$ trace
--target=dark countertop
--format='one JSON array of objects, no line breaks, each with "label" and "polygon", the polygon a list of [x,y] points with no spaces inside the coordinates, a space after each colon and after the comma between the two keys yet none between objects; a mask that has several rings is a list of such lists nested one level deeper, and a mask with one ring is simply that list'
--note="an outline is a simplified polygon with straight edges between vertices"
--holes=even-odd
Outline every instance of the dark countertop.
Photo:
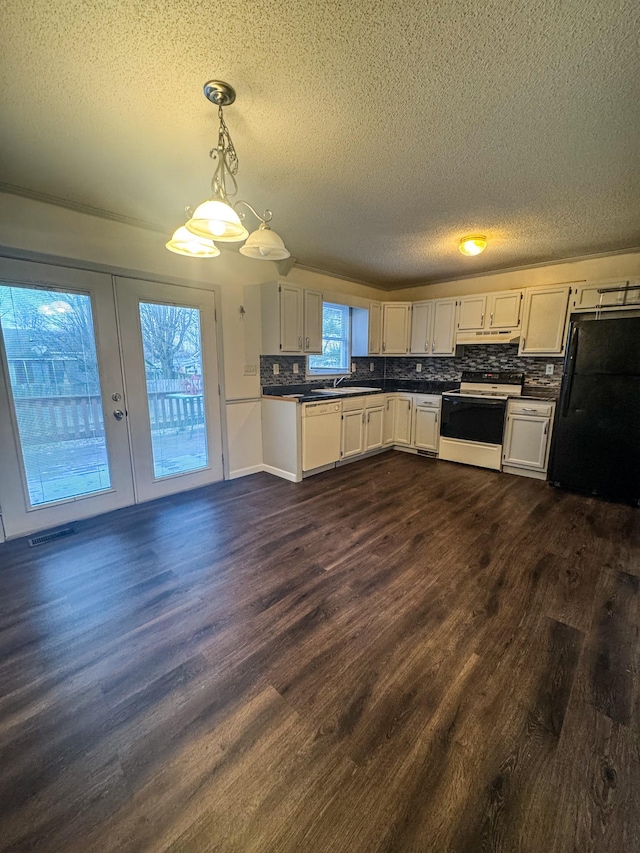
[{"label": "dark countertop", "polygon": [[[459,388],[459,381],[419,380],[388,379],[384,381],[379,379],[369,381],[363,380],[340,383],[339,388],[347,389],[351,386],[357,388],[366,387],[378,389],[382,392],[388,393],[404,391],[414,393],[439,394],[445,391]],[[327,394],[315,394],[311,392],[311,388],[331,388],[332,385],[320,380],[316,383],[310,383],[291,385],[263,386],[262,393],[263,397],[295,399],[300,403],[304,402],[339,399],[349,395],[341,393],[335,395]],[[379,392],[375,390],[366,392],[355,390],[353,395],[366,396]]]},{"label": "dark countertop", "polygon": [[[357,388],[366,387],[378,389],[385,393],[401,392],[431,394],[441,394],[447,391],[459,389],[460,381],[390,379],[383,380],[342,382],[338,388],[348,389],[351,385]],[[299,403],[338,399],[349,396],[343,393],[334,394],[316,394],[311,392],[312,388],[332,388],[320,380],[316,383],[303,383],[292,385],[262,386],[262,397],[294,399]],[[539,388],[524,386],[522,398],[549,401],[558,401],[560,389],[543,387]],[[377,390],[365,391],[354,390],[353,394],[359,396],[366,396],[377,393]]]}]

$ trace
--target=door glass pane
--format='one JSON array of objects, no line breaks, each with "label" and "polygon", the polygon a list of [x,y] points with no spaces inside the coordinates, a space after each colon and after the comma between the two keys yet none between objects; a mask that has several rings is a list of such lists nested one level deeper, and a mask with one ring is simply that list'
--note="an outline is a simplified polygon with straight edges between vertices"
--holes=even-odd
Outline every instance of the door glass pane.
[{"label": "door glass pane", "polygon": [[206,467],[208,463],[201,342],[200,309],[155,303],[141,302],[139,306],[144,356],[154,470],[155,478],[184,473]]},{"label": "door glass pane", "polygon": [[110,488],[111,484],[105,437],[99,377],[90,297],[85,294],[43,290],[18,286],[0,285],[0,324],[4,341],[30,504],[36,506],[63,499],[82,496]]}]

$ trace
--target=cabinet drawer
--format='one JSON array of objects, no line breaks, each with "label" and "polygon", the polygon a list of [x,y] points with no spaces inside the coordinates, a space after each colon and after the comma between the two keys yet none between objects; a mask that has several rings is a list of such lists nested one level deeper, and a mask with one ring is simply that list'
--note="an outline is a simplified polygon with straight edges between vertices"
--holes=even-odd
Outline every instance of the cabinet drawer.
[{"label": "cabinet drawer", "polygon": [[365,406],[366,397],[358,396],[360,397],[347,397],[343,398],[342,403],[342,408],[343,412],[360,410],[364,408]]},{"label": "cabinet drawer", "polygon": [[416,406],[428,408],[439,408],[441,404],[441,395],[416,394],[414,397],[414,401]]},{"label": "cabinet drawer", "polygon": [[550,417],[553,411],[554,403],[550,403],[534,401],[509,401],[508,414],[525,414],[543,417]]},{"label": "cabinet drawer", "polygon": [[366,410],[367,409],[374,408],[382,408],[385,404],[386,399],[385,394],[381,393],[379,394],[372,394],[359,399],[364,400]]}]

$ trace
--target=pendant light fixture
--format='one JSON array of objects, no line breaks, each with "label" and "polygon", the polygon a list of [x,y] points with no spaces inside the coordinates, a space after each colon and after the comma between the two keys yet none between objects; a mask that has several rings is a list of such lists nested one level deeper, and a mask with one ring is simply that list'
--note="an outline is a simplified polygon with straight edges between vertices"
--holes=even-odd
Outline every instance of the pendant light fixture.
[{"label": "pendant light fixture", "polygon": [[[262,216],[246,201],[231,202],[237,193],[238,158],[223,116],[223,108],[235,102],[236,92],[229,84],[222,81],[208,81],[204,87],[205,97],[218,107],[219,128],[217,146],[209,152],[211,157],[217,163],[212,180],[212,196],[198,205],[193,212],[187,207],[188,221],[176,231],[166,246],[171,251],[194,257],[215,257],[221,253],[213,241],[230,242],[247,241],[240,251],[245,256],[261,260],[280,260],[291,256],[279,235],[270,229],[269,223],[272,218],[272,212],[266,209]],[[250,235],[243,223],[246,213],[236,211],[239,204],[247,207],[260,223],[259,228]],[[185,231],[190,239],[185,238]]]},{"label": "pendant light fixture", "polygon": [[220,255],[220,251],[212,240],[198,237],[192,233],[184,226],[180,226],[174,233],[170,241],[166,243],[166,248],[175,253],[192,257],[207,258],[216,257]]}]

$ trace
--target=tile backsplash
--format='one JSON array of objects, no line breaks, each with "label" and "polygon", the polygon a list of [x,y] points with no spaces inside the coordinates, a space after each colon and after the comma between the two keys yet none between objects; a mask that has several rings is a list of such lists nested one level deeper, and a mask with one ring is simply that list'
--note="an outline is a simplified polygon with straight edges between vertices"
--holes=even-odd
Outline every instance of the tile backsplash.
[{"label": "tile backsplash", "polygon": [[[326,380],[320,376],[306,377],[306,355],[290,356],[276,355],[276,356],[260,356],[260,373],[262,386],[271,385],[309,384],[322,385]],[[356,364],[356,371],[348,376],[350,380],[367,381],[378,380],[384,380],[385,358],[373,356],[372,357],[352,358],[352,364]],[[279,374],[274,376],[273,367],[276,362],[279,366]],[[297,374],[293,372],[296,363],[299,370]],[[374,369],[370,369],[373,363]]]},{"label": "tile backsplash", "polygon": [[[461,354],[452,358],[386,357],[385,378],[459,380],[463,371],[494,371],[521,372],[525,374],[525,388],[559,389],[561,384],[563,358],[537,358],[518,356],[518,344],[494,344],[490,345],[468,345],[460,348]],[[553,364],[554,374],[550,376],[545,372],[547,364]],[[422,372],[416,372],[416,364],[422,364]]]},{"label": "tile backsplash", "polygon": [[[481,371],[500,371],[523,372],[525,376],[525,389],[560,390],[563,358],[537,358],[518,356],[518,345],[495,344],[491,345],[470,345],[460,348],[460,354],[452,358],[426,358],[418,356],[352,358],[357,370],[349,378],[357,381],[392,379],[434,380],[459,381],[462,371],[470,370]],[[321,377],[306,377],[306,356],[261,356],[260,363],[261,385],[317,384],[323,381]],[[554,372],[551,376],[545,374],[546,364],[553,364]],[[274,375],[273,366],[276,362],[279,366],[280,374]],[[421,373],[416,370],[416,364],[422,364]],[[294,374],[294,364],[298,364],[299,372]]]}]

